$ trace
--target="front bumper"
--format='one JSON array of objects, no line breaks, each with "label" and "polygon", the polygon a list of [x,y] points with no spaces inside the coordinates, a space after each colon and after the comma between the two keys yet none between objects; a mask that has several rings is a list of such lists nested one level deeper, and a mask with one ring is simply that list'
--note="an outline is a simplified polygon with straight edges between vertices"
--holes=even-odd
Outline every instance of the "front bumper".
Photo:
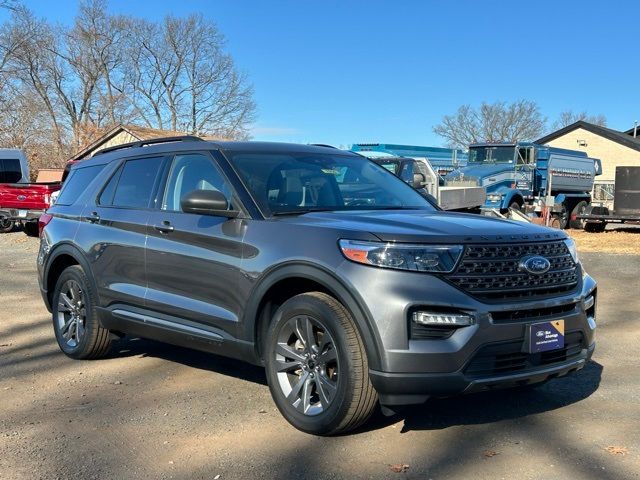
[{"label": "front bumper", "polygon": [[[379,366],[369,372],[371,380],[385,406],[421,403],[431,396],[446,396],[498,388],[530,384],[565,375],[581,369],[590,359],[595,347],[595,311],[597,299],[596,282],[584,273],[574,291],[559,296],[525,301],[505,300],[501,302],[481,302],[436,276],[393,271],[348,264],[341,267],[351,270],[344,275],[354,280],[353,289],[359,292],[368,308],[378,340]],[[431,307],[474,313],[475,325],[455,329],[449,337],[428,339],[413,337],[411,311]],[[571,338],[571,343],[566,343],[566,356],[557,351],[546,355],[526,353],[525,342],[530,324],[564,319],[566,339]],[[515,355],[522,364],[506,367],[501,362]],[[594,305],[585,304],[585,299],[594,296]],[[486,356],[487,350],[495,352],[495,360]],[[530,311],[531,316],[521,314]],[[518,315],[508,316],[515,311]]]},{"label": "front bumper", "polygon": [[441,374],[391,373],[374,371],[370,370],[369,375],[372,382],[379,395],[381,403],[386,406],[416,404],[422,403],[432,396],[441,397],[485,391],[504,388],[510,388],[538,383],[563,376],[581,370],[591,358],[595,348],[595,342],[582,351],[579,356],[568,361],[525,371],[521,371],[503,375],[492,376],[484,378],[469,378],[461,371]]}]

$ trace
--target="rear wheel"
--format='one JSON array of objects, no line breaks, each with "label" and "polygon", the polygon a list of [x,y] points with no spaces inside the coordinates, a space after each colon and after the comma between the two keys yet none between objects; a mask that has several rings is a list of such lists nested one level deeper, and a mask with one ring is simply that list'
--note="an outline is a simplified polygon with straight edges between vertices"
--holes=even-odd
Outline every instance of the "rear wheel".
[{"label": "rear wheel", "polygon": [[76,265],[64,270],[57,281],[52,300],[53,323],[56,339],[61,350],[68,356],[75,359],[83,359],[98,358],[107,354],[110,348],[111,342],[110,332],[100,325],[95,308],[97,304],[96,295],[88,279],[80,266]]},{"label": "rear wheel", "polygon": [[569,221],[569,211],[566,204],[562,202],[560,211],[553,216],[557,219],[557,228],[562,229],[567,228]]},{"label": "rear wheel", "polygon": [[0,217],[0,233],[8,233],[12,231],[14,227],[14,222],[6,218],[2,217],[1,219]]},{"label": "rear wheel", "polygon": [[606,227],[606,223],[604,222],[585,222],[584,225],[584,229],[586,232],[595,233],[600,233],[604,232]]},{"label": "rear wheel", "polygon": [[578,219],[574,217],[584,214],[589,204],[585,201],[580,201],[574,208],[571,213],[570,228],[577,229],[583,229],[585,223],[583,219]]},{"label": "rear wheel", "polygon": [[362,341],[351,316],[344,306],[326,293],[314,292],[295,296],[283,304],[278,310],[268,332],[265,352],[268,381],[272,396],[280,412],[295,427],[310,434],[329,435],[345,432],[358,427],[369,418],[377,403],[377,395],[369,379],[367,359]]},{"label": "rear wheel", "polygon": [[29,222],[25,224],[24,225],[24,231],[27,236],[32,237],[39,237],[38,224],[37,222]]}]

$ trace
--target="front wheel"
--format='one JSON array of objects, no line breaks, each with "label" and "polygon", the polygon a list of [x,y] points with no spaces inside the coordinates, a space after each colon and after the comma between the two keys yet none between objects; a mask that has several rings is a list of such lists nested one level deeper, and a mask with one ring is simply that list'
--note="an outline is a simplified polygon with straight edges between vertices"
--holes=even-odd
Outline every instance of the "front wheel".
[{"label": "front wheel", "polygon": [[38,237],[39,235],[38,223],[36,222],[29,222],[24,225],[24,231],[27,236],[32,237]]},{"label": "front wheel", "polygon": [[357,428],[369,418],[377,403],[377,395],[369,379],[367,358],[362,340],[350,314],[342,304],[329,295],[319,292],[312,292],[298,295],[288,300],[279,308],[269,329],[266,342],[265,355],[268,382],[273,399],[283,416],[295,427],[305,432],[318,435],[333,435]]}]

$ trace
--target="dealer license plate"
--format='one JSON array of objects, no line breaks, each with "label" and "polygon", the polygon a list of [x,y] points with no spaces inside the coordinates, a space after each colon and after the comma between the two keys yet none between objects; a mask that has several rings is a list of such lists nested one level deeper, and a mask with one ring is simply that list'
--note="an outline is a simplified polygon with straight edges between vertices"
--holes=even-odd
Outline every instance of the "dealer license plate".
[{"label": "dealer license plate", "polygon": [[531,324],[529,331],[529,353],[536,353],[560,349],[564,347],[564,320],[556,320],[554,321]]},{"label": "dealer license plate", "polygon": [[26,210],[18,210],[18,217],[21,218],[26,218],[28,211]]}]

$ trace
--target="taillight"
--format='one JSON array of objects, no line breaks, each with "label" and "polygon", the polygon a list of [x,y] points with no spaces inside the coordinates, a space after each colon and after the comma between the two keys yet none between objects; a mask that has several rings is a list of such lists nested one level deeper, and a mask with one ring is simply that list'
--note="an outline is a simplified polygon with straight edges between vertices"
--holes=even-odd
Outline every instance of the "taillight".
[{"label": "taillight", "polygon": [[43,229],[49,224],[53,217],[52,215],[45,213],[39,217],[38,222],[38,228],[39,236],[42,235]]}]

